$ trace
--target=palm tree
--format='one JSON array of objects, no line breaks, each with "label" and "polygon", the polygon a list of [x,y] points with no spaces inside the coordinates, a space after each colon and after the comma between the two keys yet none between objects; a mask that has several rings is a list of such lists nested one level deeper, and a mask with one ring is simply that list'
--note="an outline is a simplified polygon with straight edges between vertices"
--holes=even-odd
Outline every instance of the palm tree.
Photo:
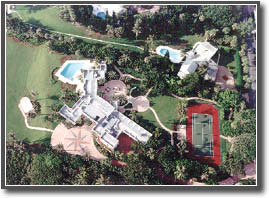
[{"label": "palm tree", "polygon": [[174,173],[176,179],[181,180],[181,181],[186,179],[186,175],[185,170],[186,170],[185,166],[180,166],[179,163],[176,167],[176,171]]},{"label": "palm tree", "polygon": [[137,115],[135,111],[131,111],[130,114],[130,118],[134,121],[136,122],[137,120]]},{"label": "palm tree", "polygon": [[155,158],[155,150],[153,148],[149,148],[151,149],[147,152],[147,156],[152,160],[156,159]]},{"label": "palm tree", "polygon": [[115,71],[110,71],[109,70],[108,75],[109,80],[111,80],[115,77],[116,73]]},{"label": "palm tree", "polygon": [[108,25],[107,24],[106,29],[107,34],[113,36],[114,34],[114,29],[112,25]]},{"label": "palm tree", "polygon": [[100,173],[100,177],[97,179],[95,184],[98,185],[104,185],[105,184],[105,180],[103,175],[101,174]]},{"label": "palm tree", "polygon": [[127,101],[124,95],[119,95],[118,98],[119,102],[121,106],[125,104]]},{"label": "palm tree", "polygon": [[142,31],[142,25],[141,27],[142,23],[142,20],[139,18],[138,18],[135,23],[132,31],[135,33],[136,41],[138,37],[138,36]]}]

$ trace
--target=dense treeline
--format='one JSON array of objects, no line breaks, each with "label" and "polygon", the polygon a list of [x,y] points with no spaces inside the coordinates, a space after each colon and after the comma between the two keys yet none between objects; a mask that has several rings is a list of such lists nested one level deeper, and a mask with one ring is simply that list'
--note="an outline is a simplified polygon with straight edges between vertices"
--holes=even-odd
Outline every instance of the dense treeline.
[{"label": "dense treeline", "polygon": [[83,25],[101,33],[117,31],[121,30],[120,37],[126,37],[130,39],[145,39],[151,35],[155,36],[156,39],[166,39],[171,40],[178,39],[181,35],[197,34],[204,33],[204,31],[216,28],[220,29],[230,26],[237,21],[240,17],[234,6],[223,6],[219,5],[215,6],[175,5],[161,6],[159,11],[154,13],[147,12],[140,14],[138,14],[134,6],[125,6],[125,12],[118,14],[113,13],[113,16],[106,15],[106,19],[104,20],[92,14],[94,8],[90,5],[75,5],[70,7],[75,15],[75,20]]},{"label": "dense treeline", "polygon": [[[184,152],[186,147],[185,142],[178,142],[176,146],[172,146],[168,143],[168,139],[165,134],[158,129],[153,132],[154,138],[145,146],[137,142],[132,145],[134,153],[126,155],[117,151],[109,152],[105,151],[108,158],[100,162],[95,161],[86,156],[71,155],[65,152],[61,147],[53,148],[48,144],[28,144],[21,141],[17,141],[13,134],[10,132],[10,140],[7,144],[7,184],[11,185],[89,185],[112,184],[116,185],[121,184],[157,184],[182,184],[190,179],[193,179],[215,185],[218,181],[227,176],[222,170],[205,165],[191,159],[187,159]],[[127,164],[127,166],[112,165],[111,160],[118,160]],[[156,141],[164,142],[156,144],[165,144],[160,148],[155,150]]]}]

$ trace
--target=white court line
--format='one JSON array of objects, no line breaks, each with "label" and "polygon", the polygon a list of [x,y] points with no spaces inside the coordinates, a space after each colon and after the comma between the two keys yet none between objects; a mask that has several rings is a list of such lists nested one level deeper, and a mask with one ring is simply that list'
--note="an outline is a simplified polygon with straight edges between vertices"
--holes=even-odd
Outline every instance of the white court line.
[{"label": "white court line", "polygon": [[[212,145],[213,143],[213,133],[211,137],[210,145],[205,147],[205,148],[209,148],[210,155],[212,153],[213,153]],[[202,114],[205,115],[209,115],[208,118],[209,118],[206,124],[209,124],[207,125],[209,126],[207,127],[212,128],[212,116],[208,114]],[[194,121],[196,120],[194,116],[192,116],[193,130],[195,127],[194,128],[195,123],[197,125],[201,124],[205,124],[206,123],[201,123],[201,122],[199,123]],[[196,147],[200,147],[204,146],[203,143],[203,131],[204,127],[202,125],[202,145],[195,145]],[[196,115],[198,114],[193,114]]]}]

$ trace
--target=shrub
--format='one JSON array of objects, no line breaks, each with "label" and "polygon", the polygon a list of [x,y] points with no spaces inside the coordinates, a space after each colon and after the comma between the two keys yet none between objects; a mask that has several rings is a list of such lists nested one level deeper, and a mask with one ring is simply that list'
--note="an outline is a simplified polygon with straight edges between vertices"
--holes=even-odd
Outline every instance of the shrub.
[{"label": "shrub", "polygon": [[243,99],[240,93],[236,92],[237,91],[232,91],[228,89],[224,90],[226,91],[219,92],[214,98],[216,102],[217,101],[219,105],[221,105],[224,109],[225,111],[229,111],[231,106],[233,109],[237,107]]},{"label": "shrub", "polygon": [[234,55],[236,66],[236,84],[240,89],[243,85],[243,79],[242,72],[242,68],[240,60],[239,52],[237,48],[235,55]]},{"label": "shrub", "polygon": [[245,164],[247,164],[252,161],[256,159],[256,138],[255,134],[249,134],[245,133],[247,134],[243,134],[236,137],[235,140],[233,150],[233,155],[237,160],[241,161]]},{"label": "shrub", "polygon": [[231,121],[228,121],[224,120],[222,124],[222,135],[227,136],[234,136],[235,134],[235,130],[231,128]]}]

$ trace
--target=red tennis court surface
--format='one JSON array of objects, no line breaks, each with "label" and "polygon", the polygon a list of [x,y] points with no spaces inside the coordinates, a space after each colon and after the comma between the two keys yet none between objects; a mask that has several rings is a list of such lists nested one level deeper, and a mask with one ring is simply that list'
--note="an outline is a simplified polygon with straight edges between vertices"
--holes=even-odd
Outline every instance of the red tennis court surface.
[{"label": "red tennis court surface", "polygon": [[[218,112],[217,108],[210,104],[194,104],[196,105],[189,106],[187,109],[187,120],[186,137],[191,156],[193,158],[201,161],[206,163],[220,165],[221,161],[220,148],[219,125]],[[193,150],[192,141],[193,137],[192,136],[192,114],[194,113],[203,114],[207,114],[212,115],[213,119],[212,127],[213,133],[213,147],[214,155],[212,156],[198,156],[193,154]]]},{"label": "red tennis court surface", "polygon": [[116,150],[121,151],[119,152],[124,153],[126,154],[130,152],[131,150],[131,146],[134,140],[127,135],[123,133],[118,137],[119,143],[119,144]]}]

